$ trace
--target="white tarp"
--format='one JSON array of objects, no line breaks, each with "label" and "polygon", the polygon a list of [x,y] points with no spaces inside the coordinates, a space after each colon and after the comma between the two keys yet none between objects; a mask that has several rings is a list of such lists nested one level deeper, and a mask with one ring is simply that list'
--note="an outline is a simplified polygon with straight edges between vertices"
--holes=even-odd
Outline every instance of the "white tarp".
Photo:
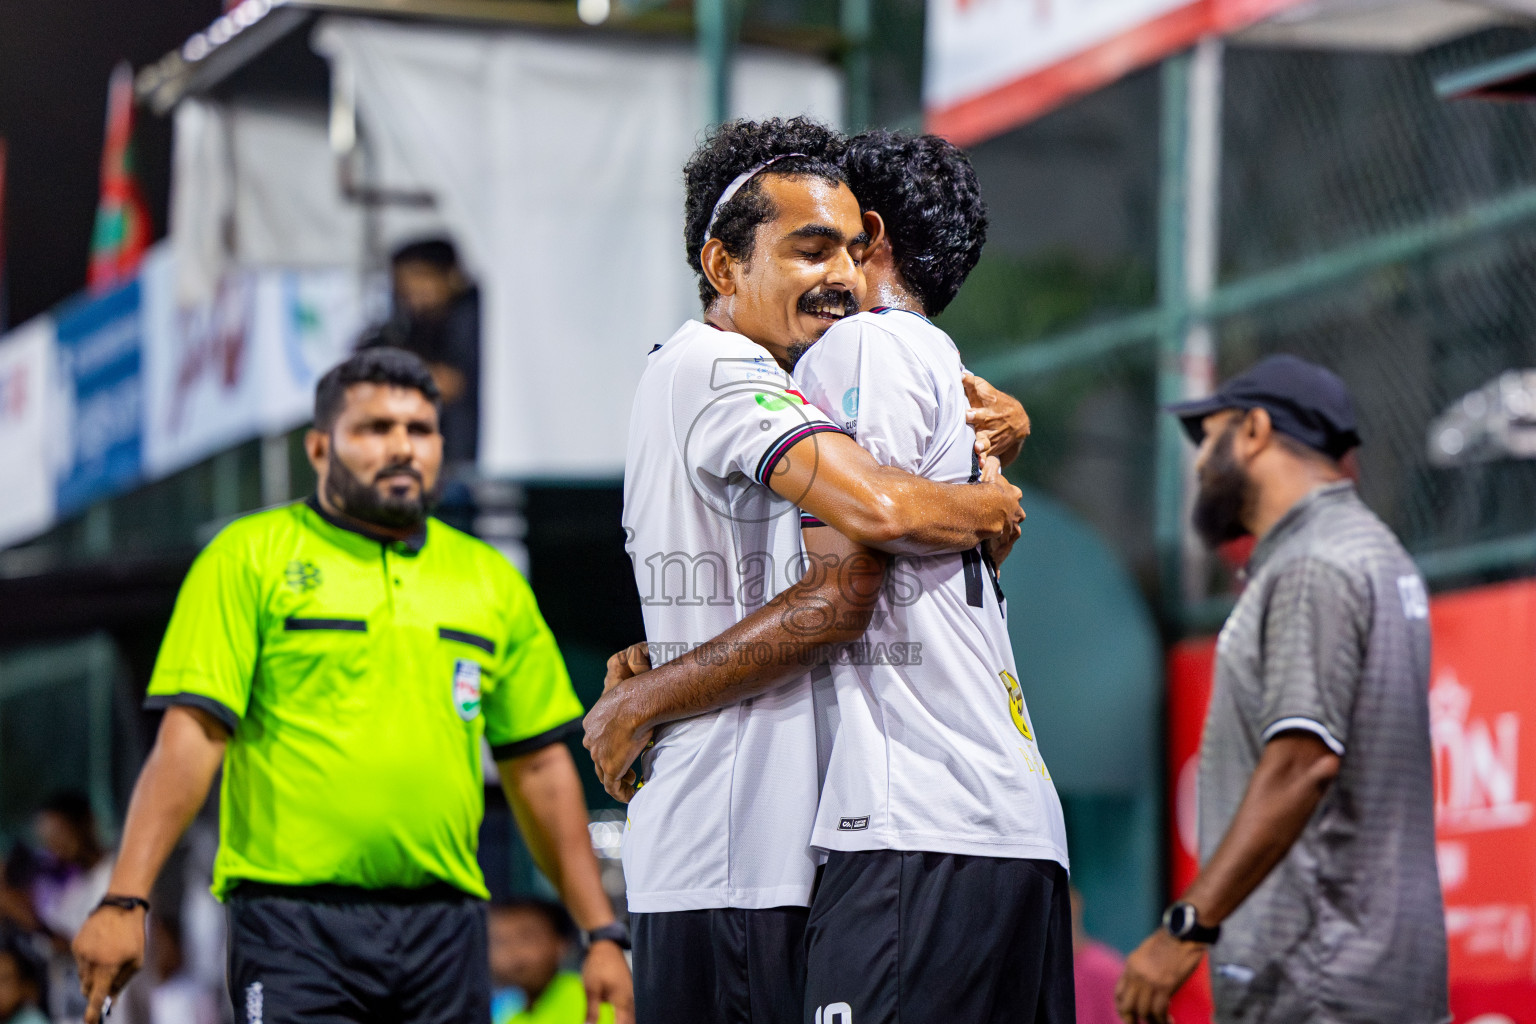
[{"label": "white tarp", "polygon": [[[441,29],[379,21],[332,19],[321,24],[315,46],[356,83],[359,121],[381,161],[434,193],[441,218],[481,277],[484,308],[481,464],[487,473],[528,478],[614,478],[622,472],[629,412],[646,351],[700,311],[681,245],[682,168],[704,124],[700,67],[690,46]],[[831,67],[808,58],[743,52],[736,75],[737,114],[750,116],[809,114],[836,124],[841,110],[841,78]]]},{"label": "white tarp", "polygon": [[51,526],[55,513],[55,468],[49,441],[52,379],[52,369],[56,360],[56,325],[51,316],[39,317],[9,333],[0,344],[0,477],[7,489],[6,501],[0,502],[0,548],[33,536]]},{"label": "white tarp", "polygon": [[341,269],[231,270],[218,282],[208,302],[185,308],[176,302],[176,263],[169,248],[157,248],[146,262],[141,277],[143,290],[144,468],[149,478],[161,477],[254,436],[290,429],[309,419],[317,377],[349,353],[364,325],[362,280],[356,271]]}]

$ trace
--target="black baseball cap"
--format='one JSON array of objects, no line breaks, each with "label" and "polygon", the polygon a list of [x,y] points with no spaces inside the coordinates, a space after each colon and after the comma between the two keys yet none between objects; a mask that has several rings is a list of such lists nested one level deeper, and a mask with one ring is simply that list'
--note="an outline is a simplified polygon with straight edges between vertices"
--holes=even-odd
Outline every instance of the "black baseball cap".
[{"label": "black baseball cap", "polygon": [[1178,417],[1191,440],[1198,445],[1204,440],[1203,418],[1227,409],[1266,409],[1276,430],[1336,460],[1361,443],[1353,404],[1342,378],[1322,367],[1289,354],[1268,356],[1249,369],[1223,383],[1213,395],[1168,406],[1166,410]]}]

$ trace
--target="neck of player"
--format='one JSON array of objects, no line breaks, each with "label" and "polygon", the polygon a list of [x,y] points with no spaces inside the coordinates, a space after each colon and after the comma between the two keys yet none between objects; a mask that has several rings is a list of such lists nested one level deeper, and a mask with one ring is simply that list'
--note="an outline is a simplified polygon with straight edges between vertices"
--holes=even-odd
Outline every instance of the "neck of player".
[{"label": "neck of player", "polygon": [[887,241],[883,241],[869,248],[861,265],[866,284],[862,309],[868,310],[879,307],[903,310],[927,316],[925,306],[909,289],[895,265],[891,248]]}]

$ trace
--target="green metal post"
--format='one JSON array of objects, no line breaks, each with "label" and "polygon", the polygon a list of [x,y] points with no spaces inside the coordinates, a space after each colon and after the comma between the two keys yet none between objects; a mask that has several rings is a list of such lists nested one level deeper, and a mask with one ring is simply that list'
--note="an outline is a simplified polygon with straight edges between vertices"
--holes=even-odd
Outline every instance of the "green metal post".
[{"label": "green metal post", "polygon": [[846,104],[846,130],[851,133],[863,130],[871,124],[872,114],[870,37],[872,26],[872,0],[842,0],[840,17],[846,48],[843,61],[845,76]]},{"label": "green metal post", "polygon": [[[1162,70],[1161,186],[1160,191],[1158,289],[1162,323],[1158,336],[1157,399],[1159,408],[1183,398],[1185,382],[1182,361],[1189,314],[1185,259],[1189,119],[1188,115],[1191,56],[1185,52],[1165,60]],[[1163,618],[1177,627],[1183,616],[1182,555],[1185,439],[1178,423],[1170,415],[1157,415],[1155,534]]]},{"label": "green metal post", "polygon": [[705,110],[711,126],[720,124],[729,119],[731,111],[731,84],[734,49],[737,0],[695,0],[695,19],[699,54],[705,82]]},{"label": "green metal post", "polygon": [[90,801],[98,820],[107,831],[115,833],[116,820],[111,781],[111,765],[113,684],[117,666],[112,642],[104,635],[99,634],[86,641],[88,709],[88,789]]}]

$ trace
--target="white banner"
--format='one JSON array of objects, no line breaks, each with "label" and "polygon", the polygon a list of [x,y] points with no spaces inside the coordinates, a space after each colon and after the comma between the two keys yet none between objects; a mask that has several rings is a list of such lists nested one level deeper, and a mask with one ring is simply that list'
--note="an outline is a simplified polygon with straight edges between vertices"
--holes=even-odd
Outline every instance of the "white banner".
[{"label": "white banner", "polygon": [[59,404],[50,393],[54,385],[52,373],[56,360],[56,324],[51,316],[41,316],[9,333],[0,344],[0,481],[5,481],[6,499],[0,503],[0,549],[48,529],[55,516],[55,471],[50,444],[50,410]]},{"label": "white banner", "polygon": [[168,247],[160,247],[149,257],[143,270],[145,415],[144,462],[147,477],[159,478],[254,436],[291,429],[309,419],[318,376],[350,353],[364,327],[362,283],[355,272],[336,270],[283,270],[231,271],[219,281],[210,300],[187,309],[176,305],[175,266]]},{"label": "white banner", "polygon": [[1250,24],[1303,0],[929,0],[927,11],[924,99],[929,129],[968,145],[1022,124],[1073,97],[1101,87],[1138,68],[1191,45],[1203,35],[1227,32]]}]

